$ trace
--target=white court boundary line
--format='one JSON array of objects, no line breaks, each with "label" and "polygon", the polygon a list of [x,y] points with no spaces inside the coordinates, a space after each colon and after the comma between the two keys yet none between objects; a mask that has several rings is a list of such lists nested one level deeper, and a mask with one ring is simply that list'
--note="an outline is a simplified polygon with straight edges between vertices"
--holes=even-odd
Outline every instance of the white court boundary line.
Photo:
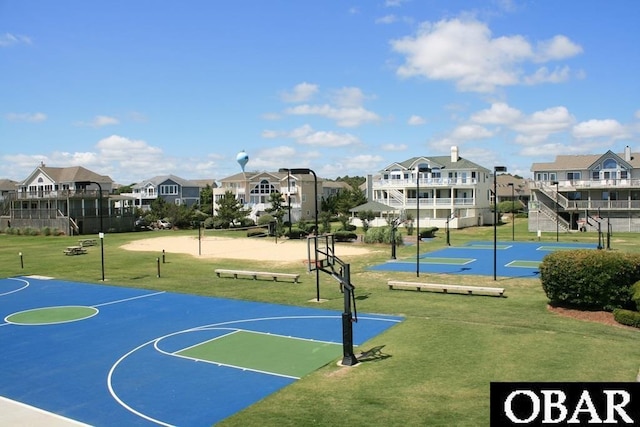
[{"label": "white court boundary line", "polygon": [[[121,356],[112,366],[107,375],[107,387],[109,392],[116,402],[130,412],[148,421],[153,422],[166,427],[175,427],[174,425],[157,419],[143,413],[130,406],[123,400],[118,395],[115,390],[113,382],[113,376],[116,370],[121,363],[136,352],[152,344],[156,348],[157,342],[169,337],[180,334],[205,330],[214,329],[220,326],[230,325],[238,323],[245,323],[272,320],[301,319],[319,319],[323,318],[330,319],[340,319],[338,314],[333,316],[287,316],[244,319],[223,322],[186,329],[161,336],[143,343]],[[366,316],[359,319],[399,323],[403,320],[377,318]]]}]

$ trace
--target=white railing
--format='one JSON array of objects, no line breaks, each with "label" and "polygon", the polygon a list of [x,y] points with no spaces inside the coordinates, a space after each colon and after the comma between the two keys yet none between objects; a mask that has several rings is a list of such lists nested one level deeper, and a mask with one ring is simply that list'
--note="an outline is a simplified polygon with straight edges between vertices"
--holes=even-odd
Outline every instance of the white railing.
[{"label": "white railing", "polygon": [[398,188],[410,188],[418,186],[422,187],[445,186],[459,186],[463,185],[468,186],[473,186],[478,183],[476,178],[446,178],[420,178],[418,185],[415,178],[403,179],[380,179],[373,182],[373,188],[397,187]]}]

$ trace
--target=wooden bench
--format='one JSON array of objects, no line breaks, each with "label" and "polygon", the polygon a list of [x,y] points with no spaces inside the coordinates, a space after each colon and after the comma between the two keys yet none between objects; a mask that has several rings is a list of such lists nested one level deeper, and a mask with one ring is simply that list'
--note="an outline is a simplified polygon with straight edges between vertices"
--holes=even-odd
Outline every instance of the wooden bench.
[{"label": "wooden bench", "polygon": [[497,296],[502,297],[504,293],[504,288],[471,286],[455,285],[440,284],[416,282],[388,281],[389,289],[407,289],[421,291],[426,291],[446,293],[452,293],[474,295]]},{"label": "wooden bench", "polygon": [[85,247],[90,246],[94,246],[97,244],[97,240],[95,239],[79,239],[78,242],[80,246]]},{"label": "wooden bench", "polygon": [[280,278],[292,279],[294,283],[298,283],[299,278],[299,274],[256,271],[235,270],[225,269],[216,269],[215,272],[218,277],[221,277],[221,274],[225,274],[232,275],[236,280],[239,276],[243,276],[252,277],[255,281],[259,277],[265,277],[272,278],[275,282]]},{"label": "wooden bench", "polygon": [[87,250],[81,246],[71,246],[66,248],[63,252],[66,255],[75,255],[86,254]]}]

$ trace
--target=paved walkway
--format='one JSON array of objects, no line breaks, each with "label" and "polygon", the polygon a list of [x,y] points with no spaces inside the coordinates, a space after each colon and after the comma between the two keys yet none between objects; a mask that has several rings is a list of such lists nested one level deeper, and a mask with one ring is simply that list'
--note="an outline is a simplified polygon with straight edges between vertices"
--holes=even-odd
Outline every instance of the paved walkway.
[{"label": "paved walkway", "polygon": [[88,425],[21,403],[0,396],[0,425],[4,426],[21,427],[71,427],[88,426]]}]

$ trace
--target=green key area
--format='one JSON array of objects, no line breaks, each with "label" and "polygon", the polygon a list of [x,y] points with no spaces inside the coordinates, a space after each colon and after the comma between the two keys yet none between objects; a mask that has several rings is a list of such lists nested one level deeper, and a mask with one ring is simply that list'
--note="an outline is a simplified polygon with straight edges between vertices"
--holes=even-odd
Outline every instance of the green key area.
[{"label": "green key area", "polygon": [[299,378],[339,358],[342,354],[342,345],[338,344],[246,331],[237,331],[223,336],[177,352],[178,355],[215,363],[279,375]]},{"label": "green key area", "polygon": [[6,321],[10,323],[25,325],[36,325],[53,324],[69,322],[80,320],[94,316],[98,312],[97,308],[84,306],[60,306],[56,307],[48,307],[29,310],[18,312],[6,317]]}]

